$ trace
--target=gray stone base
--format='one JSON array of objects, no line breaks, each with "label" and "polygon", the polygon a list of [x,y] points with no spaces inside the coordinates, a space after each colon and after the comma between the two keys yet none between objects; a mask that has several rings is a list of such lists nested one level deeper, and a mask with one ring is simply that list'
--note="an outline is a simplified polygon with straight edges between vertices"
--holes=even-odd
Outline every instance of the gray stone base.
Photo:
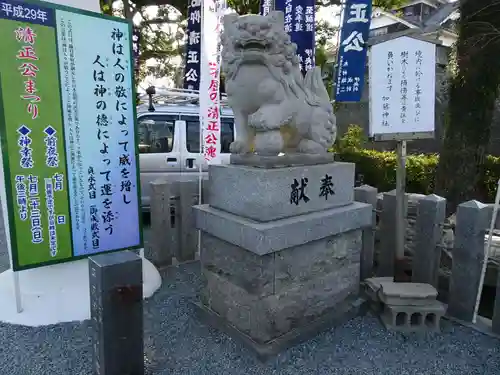
[{"label": "gray stone base", "polygon": [[230,164],[248,166],[267,169],[292,167],[297,166],[306,166],[324,164],[328,164],[334,162],[334,153],[327,153],[325,154],[287,154],[280,156],[266,156],[254,154],[243,155],[233,154],[230,157]]},{"label": "gray stone base", "polygon": [[352,297],[339,304],[335,309],[323,315],[319,318],[311,322],[307,325],[296,328],[281,336],[265,343],[259,343],[255,341],[249,336],[239,330],[218,314],[203,304],[198,302],[193,303],[196,312],[199,319],[204,322],[227,334],[231,337],[239,341],[248,348],[255,353],[258,359],[263,362],[275,356],[281,352],[306,341],[312,338],[324,330],[337,326],[357,316],[363,315],[367,312],[369,304],[366,299],[358,297]]}]

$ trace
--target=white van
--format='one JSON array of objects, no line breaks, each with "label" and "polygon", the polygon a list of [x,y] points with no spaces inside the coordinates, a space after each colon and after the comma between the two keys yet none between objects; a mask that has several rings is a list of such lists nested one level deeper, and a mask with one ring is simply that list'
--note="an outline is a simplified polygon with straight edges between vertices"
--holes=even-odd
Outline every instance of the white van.
[{"label": "white van", "polygon": [[[203,177],[208,178],[208,166],[200,153],[200,128],[199,117],[198,92],[191,90],[149,88],[146,95],[141,96],[141,103],[137,108],[138,140],[142,206],[144,211],[149,211],[151,190],[150,183],[161,178],[170,181],[195,180],[199,179],[199,163],[202,163]],[[229,146],[234,139],[234,119],[232,110],[225,103],[225,96],[221,100],[221,163],[229,163]]]}]

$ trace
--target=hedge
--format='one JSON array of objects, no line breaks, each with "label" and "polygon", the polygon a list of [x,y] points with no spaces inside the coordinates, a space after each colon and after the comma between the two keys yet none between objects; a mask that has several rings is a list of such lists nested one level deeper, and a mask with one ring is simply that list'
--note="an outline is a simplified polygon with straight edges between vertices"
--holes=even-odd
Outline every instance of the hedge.
[{"label": "hedge", "polygon": [[[389,191],[395,188],[397,162],[395,152],[369,150],[362,148],[363,142],[363,132],[360,127],[351,125],[345,135],[337,142],[332,151],[336,153],[336,160],[355,163],[357,180],[375,187],[380,191]],[[433,194],[435,175],[439,159],[439,154],[420,154],[418,155],[408,155],[406,165],[406,191],[412,193]],[[486,159],[483,170],[483,178],[488,194],[488,202],[493,202],[495,198],[497,183],[500,176],[500,158],[489,155]]]}]

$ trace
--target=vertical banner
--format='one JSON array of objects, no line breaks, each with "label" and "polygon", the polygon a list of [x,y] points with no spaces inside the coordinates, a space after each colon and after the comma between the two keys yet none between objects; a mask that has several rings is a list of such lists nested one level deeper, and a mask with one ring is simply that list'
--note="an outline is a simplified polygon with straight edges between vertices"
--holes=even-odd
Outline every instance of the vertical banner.
[{"label": "vertical banner", "polygon": [[260,7],[260,13],[265,16],[273,9],[284,12],[285,24],[285,31],[290,35],[291,41],[297,45],[297,54],[299,59],[301,71],[305,74],[305,72],[313,68],[315,64],[315,0],[261,0]]},{"label": "vertical banner", "polygon": [[202,0],[190,0],[188,7],[188,19],[187,32],[186,49],[185,66],[184,83],[183,85],[184,89],[199,90],[200,84],[200,64],[201,42],[201,6]]},{"label": "vertical banner", "polygon": [[222,47],[221,43],[222,19],[225,9],[225,4],[224,0],[204,0],[202,6],[202,36],[199,99],[200,97],[200,123],[202,127],[202,148],[205,160],[209,163],[217,162],[220,152],[220,72],[220,68]]},{"label": "vertical banner", "polygon": [[134,62],[134,68],[135,74],[139,74],[140,66],[139,55],[140,57],[140,48],[141,36],[139,27],[133,26],[132,39],[132,47]]},{"label": "vertical banner", "polygon": [[124,20],[52,4],[33,1],[3,0],[0,4],[0,51],[0,131],[13,263],[15,271],[69,260],[98,253],[142,247],[142,232],[140,226],[140,212],[138,160],[136,146],[135,111],[131,25]]},{"label": "vertical banner", "polygon": [[367,49],[366,43],[368,39],[371,20],[372,0],[347,0],[345,5],[343,17],[343,22],[341,30],[341,36],[337,59],[337,68],[335,78],[335,102],[360,102],[364,84]]}]

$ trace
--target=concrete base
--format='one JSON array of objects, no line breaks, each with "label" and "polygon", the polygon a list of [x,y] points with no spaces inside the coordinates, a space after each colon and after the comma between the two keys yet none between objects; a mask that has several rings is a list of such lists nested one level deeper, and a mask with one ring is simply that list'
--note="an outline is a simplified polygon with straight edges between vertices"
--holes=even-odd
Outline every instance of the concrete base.
[{"label": "concrete base", "polygon": [[425,306],[406,306],[384,305],[384,309],[380,317],[386,329],[407,333],[414,332],[426,333],[424,332],[440,332],[440,321],[446,311],[445,305],[438,301],[437,301]]},{"label": "concrete base", "polygon": [[[17,314],[12,282],[12,271],[8,270],[0,274],[0,322],[30,326],[44,326],[67,322],[88,320],[91,316],[90,307],[89,266],[88,258],[76,261],[20,271],[19,276],[23,312]],[[155,266],[147,260],[143,258],[143,298],[150,298],[161,286],[161,276]]]},{"label": "concrete base", "polygon": [[292,347],[311,339],[324,330],[340,325],[357,316],[364,315],[368,310],[369,303],[365,298],[355,298],[347,299],[334,310],[309,323],[308,325],[299,327],[277,338],[265,343],[259,343],[255,341],[249,336],[239,330],[218,314],[201,303],[197,302],[193,303],[197,315],[200,320],[213,327],[227,334],[234,339],[239,341],[254,353],[260,361],[264,362],[282,352]]}]

